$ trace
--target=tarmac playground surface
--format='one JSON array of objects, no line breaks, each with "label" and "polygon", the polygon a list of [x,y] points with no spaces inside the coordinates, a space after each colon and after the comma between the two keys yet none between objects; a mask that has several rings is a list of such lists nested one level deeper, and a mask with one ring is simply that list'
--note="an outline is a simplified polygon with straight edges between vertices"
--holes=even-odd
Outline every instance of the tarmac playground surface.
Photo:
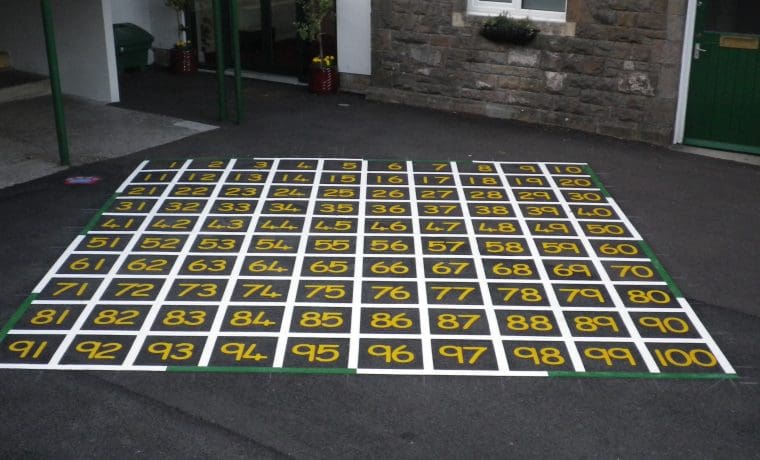
[{"label": "tarmac playground surface", "polygon": [[[329,100],[304,97],[299,89],[249,82],[249,121],[121,158],[87,166],[0,191],[0,210],[11,218],[4,224],[1,318],[5,324],[25,304],[4,344],[17,335],[28,345],[22,369],[2,369],[2,452],[9,457],[171,456],[176,457],[579,457],[756,457],[760,445],[758,375],[758,231],[750,224],[757,212],[759,168],[586,135],[367,102],[347,94]],[[113,355],[120,367],[189,368],[212,364],[226,372],[176,373],[97,370]],[[232,331],[234,314],[238,324],[259,327],[275,321],[286,333]],[[63,186],[64,177],[81,174],[104,177],[96,186]],[[406,375],[314,375],[302,369],[353,370]],[[234,373],[238,367],[300,369],[300,373]],[[171,115],[211,122],[177,102]],[[672,372],[718,379],[647,379]],[[203,273],[218,269],[238,272],[242,284],[224,283],[231,276]],[[563,378],[538,378],[562,360]],[[184,251],[140,246],[171,243],[178,238]],[[35,367],[81,366],[77,372],[29,369]],[[25,351],[0,356],[5,366]],[[611,378],[607,362],[627,378]],[[389,247],[374,255],[371,240]]]}]

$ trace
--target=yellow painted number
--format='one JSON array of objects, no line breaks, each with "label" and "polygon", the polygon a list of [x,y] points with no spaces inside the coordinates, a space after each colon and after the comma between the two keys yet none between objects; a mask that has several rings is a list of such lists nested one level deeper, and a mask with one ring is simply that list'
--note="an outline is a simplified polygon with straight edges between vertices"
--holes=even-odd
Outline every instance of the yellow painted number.
[{"label": "yellow painted number", "polygon": [[257,362],[268,359],[268,356],[262,354],[255,351],[257,344],[254,343],[248,344],[237,342],[230,342],[222,345],[219,350],[223,354],[233,356],[236,362],[239,362],[245,360],[252,360]]},{"label": "yellow painted number", "polygon": [[199,326],[205,323],[206,317],[206,312],[202,310],[192,310],[188,311],[184,310],[170,310],[165,315],[162,323],[167,326]]},{"label": "yellow painted number", "polygon": [[523,315],[514,314],[506,316],[506,324],[508,329],[515,331],[521,331],[519,332],[530,330],[542,332],[552,331],[554,327],[549,317],[545,315],[534,315],[527,317]]},{"label": "yellow painted number", "polygon": [[400,261],[391,264],[387,264],[383,260],[372,265],[370,269],[373,274],[384,275],[390,274],[393,275],[400,275],[408,273],[411,270],[404,263]]},{"label": "yellow painted number", "polygon": [[651,303],[658,304],[667,304],[671,302],[671,296],[666,292],[662,290],[634,290],[636,289],[627,291],[628,298],[632,303],[643,304]]},{"label": "yellow painted number", "polygon": [[345,285],[303,285],[308,291],[305,297],[309,299],[316,297],[319,293],[323,293],[323,296],[327,299],[340,299],[346,297],[346,292]]},{"label": "yellow painted number", "polygon": [[603,347],[591,347],[584,350],[584,355],[590,359],[602,361],[608,366],[612,366],[615,361],[624,361],[633,366],[637,366],[636,361],[630,349],[621,347],[601,348]]},{"label": "yellow painted number", "polygon": [[317,260],[310,265],[309,270],[312,273],[327,273],[338,274],[347,272],[349,268],[347,261],[341,261],[333,260],[326,262],[323,260]]},{"label": "yellow painted number", "polygon": [[460,294],[456,297],[457,301],[464,301],[472,293],[477,289],[473,287],[449,286],[431,286],[431,290],[439,293],[435,296],[435,300],[442,300],[452,293],[459,293]]},{"label": "yellow painted number", "polygon": [[243,284],[242,286],[249,289],[243,293],[242,298],[248,298],[255,294],[256,294],[260,297],[269,298],[278,298],[284,295],[275,291],[273,285],[269,284]]},{"label": "yellow painted number", "polygon": [[68,265],[68,269],[75,271],[83,271],[87,270],[98,271],[103,267],[106,261],[106,258],[92,259],[89,257],[83,257],[85,258],[80,258],[73,261]]},{"label": "yellow painted number", "polygon": [[267,327],[278,324],[274,321],[269,320],[266,316],[266,312],[263,311],[257,312],[254,316],[254,312],[245,310],[235,311],[230,319],[230,325],[237,327],[260,326]]},{"label": "yellow painted number", "polygon": [[37,312],[30,321],[31,324],[39,326],[52,324],[59,325],[63,324],[71,311],[69,308],[61,310],[51,309],[44,309]]},{"label": "yellow painted number", "polygon": [[178,293],[178,297],[184,297],[192,293],[193,295],[204,298],[213,297],[218,294],[218,285],[213,283],[180,283],[177,285],[183,289]]},{"label": "yellow painted number", "polygon": [[528,277],[533,276],[534,273],[531,266],[528,264],[518,263],[512,264],[500,262],[496,264],[492,267],[492,273],[499,276],[507,276]]},{"label": "yellow painted number", "polygon": [[312,344],[303,343],[294,345],[291,349],[291,351],[294,355],[307,357],[308,362],[328,363],[337,361],[340,357],[339,344]]},{"label": "yellow painted number", "polygon": [[677,348],[668,348],[663,350],[655,348],[654,353],[662,367],[674,366],[677,367],[689,367],[695,365],[700,367],[709,368],[717,366],[717,360],[711,352],[705,349],[699,349],[685,350]]},{"label": "yellow painted number", "polygon": [[577,331],[584,332],[593,333],[597,331],[601,328],[608,328],[617,333],[620,330],[614,317],[610,316],[578,316],[574,318],[574,324]]},{"label": "yellow painted number", "polygon": [[52,293],[52,297],[57,297],[69,291],[73,291],[74,297],[80,297],[84,295],[89,287],[89,283],[85,282],[56,282],[55,285],[59,288]]},{"label": "yellow painted number", "polygon": [[434,274],[447,276],[448,275],[459,275],[466,269],[470,266],[470,262],[438,262],[431,267],[431,269]]},{"label": "yellow painted number", "polygon": [[327,311],[322,312],[312,311],[307,311],[302,313],[299,323],[300,327],[313,328],[317,328],[321,327],[328,328],[336,328],[341,326],[344,324],[343,315],[341,312]]},{"label": "yellow painted number", "polygon": [[288,269],[279,265],[279,261],[275,260],[269,263],[262,259],[258,259],[251,262],[248,266],[248,271],[255,273],[283,273],[288,271]]},{"label": "yellow painted number", "polygon": [[582,298],[590,299],[596,301],[600,303],[605,303],[605,299],[600,289],[594,288],[560,288],[559,291],[562,292],[567,293],[566,300],[567,303],[572,303],[579,296]]},{"label": "yellow painted number", "polygon": [[482,355],[487,351],[487,347],[483,346],[465,346],[446,345],[439,347],[438,352],[441,356],[455,359],[458,364],[475,364]]},{"label": "yellow painted number", "polygon": [[409,246],[400,240],[391,241],[389,240],[371,240],[370,249],[375,252],[383,252],[387,251],[398,252],[405,252],[409,250]]},{"label": "yellow painted number", "polygon": [[395,347],[395,348],[389,345],[376,344],[368,347],[367,352],[370,356],[383,358],[386,363],[408,364],[415,360],[415,355],[410,351],[408,351],[406,345],[402,345]]},{"label": "yellow painted number", "polygon": [[544,347],[539,349],[535,347],[526,347],[516,347],[513,351],[514,356],[521,359],[531,360],[536,365],[560,366],[565,363],[565,359],[558,348],[552,347]]},{"label": "yellow painted number", "polygon": [[543,298],[538,289],[534,288],[503,287],[501,287],[496,289],[504,294],[503,301],[507,302],[518,296],[521,301],[534,303],[537,302],[541,302]]},{"label": "yellow painted number", "polygon": [[683,319],[676,317],[665,317],[663,318],[651,316],[643,316],[638,319],[639,324],[645,327],[658,329],[656,330],[664,334],[670,333],[681,334],[689,333],[690,329],[689,324]]},{"label": "yellow painted number", "polygon": [[192,343],[180,342],[181,343],[161,342],[157,342],[150,344],[147,348],[147,352],[151,354],[158,355],[162,361],[172,360],[181,361],[186,360],[191,358],[193,354],[194,346]]},{"label": "yellow painted number", "polygon": [[629,277],[633,277],[641,279],[650,279],[654,277],[654,273],[652,269],[647,266],[643,265],[610,265],[610,268],[617,271],[618,278],[624,279]]},{"label": "yellow painted number", "polygon": [[113,360],[118,357],[114,354],[123,348],[123,344],[116,342],[84,341],[77,344],[75,348],[76,352],[87,354],[87,359],[94,360]]},{"label": "yellow painted number", "polygon": [[220,272],[225,270],[227,266],[227,261],[224,259],[196,259],[188,265],[188,270],[192,272]]},{"label": "yellow painted number", "polygon": [[437,327],[444,330],[468,330],[480,319],[481,315],[477,314],[439,314],[437,318]]},{"label": "yellow painted number", "polygon": [[411,298],[411,293],[404,288],[404,286],[394,286],[375,285],[371,286],[372,291],[378,291],[373,297],[374,300],[379,300],[385,297],[387,297],[393,300],[400,301],[407,300]]},{"label": "yellow painted number", "polygon": [[24,359],[28,358],[37,359],[41,356],[48,344],[47,340],[38,342],[33,340],[20,340],[12,342],[8,346],[8,350],[19,354],[19,358]]},{"label": "yellow painted number", "polygon": [[372,314],[370,325],[372,328],[383,329],[410,329],[413,325],[413,320],[407,317],[406,318],[406,313],[400,313],[393,315],[386,312],[380,312]]},{"label": "yellow painted number", "polygon": [[140,311],[131,309],[127,310],[106,309],[99,312],[97,316],[93,319],[93,323],[97,325],[134,325],[135,323],[134,319],[140,316]]}]

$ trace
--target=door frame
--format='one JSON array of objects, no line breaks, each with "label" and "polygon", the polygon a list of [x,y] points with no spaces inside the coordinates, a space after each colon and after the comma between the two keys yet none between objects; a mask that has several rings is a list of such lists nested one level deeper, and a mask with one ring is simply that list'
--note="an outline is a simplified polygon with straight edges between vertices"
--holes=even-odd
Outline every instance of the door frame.
[{"label": "door frame", "polygon": [[689,87],[693,49],[697,7],[698,0],[688,0],[685,22],[680,78],[675,121],[673,143],[678,145],[683,143]]}]

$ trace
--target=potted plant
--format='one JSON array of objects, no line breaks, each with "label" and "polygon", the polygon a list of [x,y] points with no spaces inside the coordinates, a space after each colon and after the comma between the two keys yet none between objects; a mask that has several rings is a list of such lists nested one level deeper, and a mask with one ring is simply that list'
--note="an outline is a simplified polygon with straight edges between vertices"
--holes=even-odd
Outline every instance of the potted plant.
[{"label": "potted plant", "polygon": [[532,41],[540,31],[533,22],[528,18],[518,19],[510,17],[507,14],[503,13],[498,16],[492,17],[485,21],[481,29],[480,34],[491,41],[524,45]]},{"label": "potted plant", "polygon": [[192,44],[186,37],[187,28],[185,24],[185,12],[190,6],[193,0],[165,0],[165,4],[169,7],[175,10],[177,19],[178,39],[170,53],[170,64],[171,68],[174,73],[191,73],[197,71],[198,66],[197,61],[197,54]]},{"label": "potted plant", "polygon": [[309,90],[313,93],[320,94],[335,93],[338,88],[338,75],[335,56],[325,54],[323,40],[323,24],[325,19],[335,11],[335,0],[298,0],[303,12],[303,19],[295,23],[300,38],[305,41],[318,43],[318,55],[311,59],[309,70]]}]

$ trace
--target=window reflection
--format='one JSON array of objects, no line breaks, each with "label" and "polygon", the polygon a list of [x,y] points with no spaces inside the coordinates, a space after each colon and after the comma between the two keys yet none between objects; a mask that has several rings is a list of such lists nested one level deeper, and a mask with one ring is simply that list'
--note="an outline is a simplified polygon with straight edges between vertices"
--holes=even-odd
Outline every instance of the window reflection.
[{"label": "window reflection", "polygon": [[754,34],[760,35],[760,1],[756,0],[712,0],[709,5],[705,26],[706,30],[711,31],[729,33]]}]

